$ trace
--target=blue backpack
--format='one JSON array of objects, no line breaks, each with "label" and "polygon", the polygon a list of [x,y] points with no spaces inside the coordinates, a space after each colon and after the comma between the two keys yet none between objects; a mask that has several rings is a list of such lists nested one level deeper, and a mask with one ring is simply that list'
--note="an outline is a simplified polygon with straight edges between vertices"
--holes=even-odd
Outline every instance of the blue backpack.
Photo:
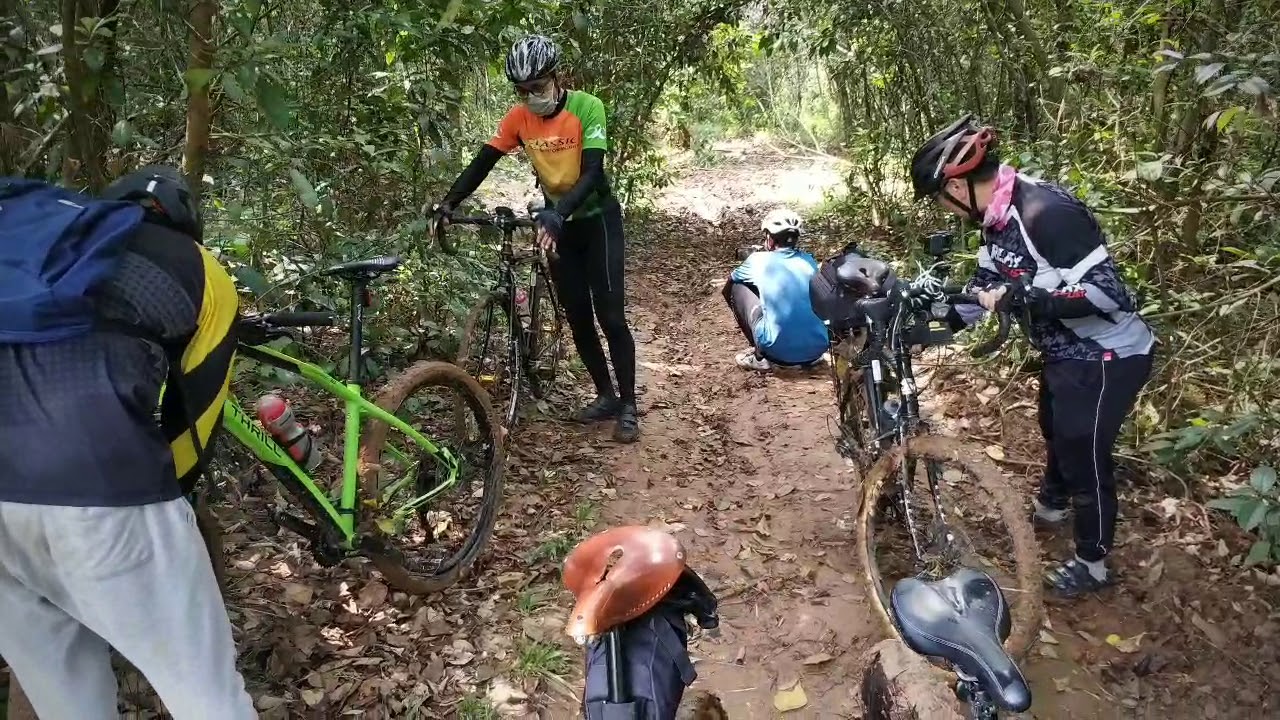
[{"label": "blue backpack", "polygon": [[135,203],[99,200],[40,181],[0,177],[0,343],[17,344],[47,343],[71,338],[90,332],[98,322],[91,293],[116,270],[127,240],[132,237],[144,220],[144,209]]}]

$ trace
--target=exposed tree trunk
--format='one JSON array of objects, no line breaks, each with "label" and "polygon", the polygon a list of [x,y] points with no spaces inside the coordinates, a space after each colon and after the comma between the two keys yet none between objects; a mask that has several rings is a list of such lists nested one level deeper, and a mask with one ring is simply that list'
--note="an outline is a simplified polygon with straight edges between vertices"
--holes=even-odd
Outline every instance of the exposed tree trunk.
[{"label": "exposed tree trunk", "polygon": [[[108,147],[113,114],[105,92],[116,79],[114,74],[116,14],[120,0],[61,0],[61,23],[63,30],[63,51],[68,92],[68,109],[71,114],[71,144],[76,163],[64,163],[64,169],[72,168],[73,176],[63,178],[67,184],[77,184],[75,174],[82,172],[89,189],[95,193],[106,185],[105,158]],[[80,22],[82,18],[109,18],[103,25],[114,32],[100,38],[90,37]],[[101,52],[101,65],[94,69],[86,59],[89,49]]]},{"label": "exposed tree trunk", "polygon": [[[0,82],[0,174],[13,174],[21,161],[20,157],[21,145],[17,128],[14,123],[12,108],[16,98],[11,98],[8,93],[7,83]],[[0,78],[7,77],[13,65],[5,48],[19,49],[10,41],[9,33],[15,26],[11,19],[15,16],[15,0],[0,0]]]},{"label": "exposed tree trunk", "polygon": [[213,26],[218,4],[213,0],[193,0],[189,13],[191,29],[189,40],[188,85],[190,96],[186,119],[186,139],[183,160],[183,169],[198,204],[202,190],[202,177],[209,137],[211,120],[211,109],[209,91],[212,81],[207,72],[198,72],[194,74],[200,82],[193,84],[191,71],[209,71],[212,67],[213,53]]},{"label": "exposed tree trunk", "polygon": [[877,644],[860,660],[861,696],[864,720],[962,720],[961,708],[946,680],[946,675],[923,658],[914,653],[898,640],[888,639]]},{"label": "exposed tree trunk", "polygon": [[[1156,73],[1153,78],[1152,85],[1152,116],[1154,127],[1154,148],[1164,148],[1165,123],[1166,119],[1166,93],[1174,71]],[[1161,21],[1160,49],[1173,48],[1169,38],[1171,19],[1167,18]]]},{"label": "exposed tree trunk", "polygon": [[1033,79],[1038,80],[1042,96],[1052,105],[1046,119],[1052,121],[1056,115],[1057,106],[1062,102],[1065,90],[1065,74],[1054,78],[1049,77],[1049,72],[1053,65],[1044,45],[1027,14],[1023,0],[997,0],[1012,20],[1022,40],[1023,49],[1033,57],[1039,73],[1026,73],[1028,83]]}]

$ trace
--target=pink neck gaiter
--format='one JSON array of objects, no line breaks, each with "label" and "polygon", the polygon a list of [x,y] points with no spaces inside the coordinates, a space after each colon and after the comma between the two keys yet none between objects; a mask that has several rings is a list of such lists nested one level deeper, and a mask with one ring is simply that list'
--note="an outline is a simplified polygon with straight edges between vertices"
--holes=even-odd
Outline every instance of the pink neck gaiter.
[{"label": "pink neck gaiter", "polygon": [[1008,211],[1011,202],[1017,175],[1016,169],[1006,164],[1001,164],[996,177],[995,186],[991,202],[985,210],[982,225],[986,227],[993,227],[998,230],[1003,228],[1007,221]]}]

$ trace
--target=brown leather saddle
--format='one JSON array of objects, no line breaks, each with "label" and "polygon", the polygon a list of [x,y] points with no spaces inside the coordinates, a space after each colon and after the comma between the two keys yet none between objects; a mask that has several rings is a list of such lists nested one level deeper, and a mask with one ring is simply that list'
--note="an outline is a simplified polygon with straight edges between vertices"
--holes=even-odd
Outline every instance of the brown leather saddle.
[{"label": "brown leather saddle", "polygon": [[566,557],[563,573],[564,586],[575,596],[576,600],[566,631],[580,643],[589,637],[603,634],[617,626],[639,617],[657,605],[672,589],[686,569],[686,553],[676,537],[659,530],[641,526],[624,526],[603,531],[583,541]]}]

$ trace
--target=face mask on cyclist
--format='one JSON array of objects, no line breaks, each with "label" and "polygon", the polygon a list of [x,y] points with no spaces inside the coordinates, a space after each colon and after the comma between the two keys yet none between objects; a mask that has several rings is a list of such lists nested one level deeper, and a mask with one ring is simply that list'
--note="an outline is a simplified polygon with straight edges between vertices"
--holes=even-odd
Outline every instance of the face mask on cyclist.
[{"label": "face mask on cyclist", "polygon": [[541,94],[529,93],[525,101],[531,111],[538,116],[547,116],[551,114],[555,111],[557,104],[557,94],[555,86],[551,85]]}]

